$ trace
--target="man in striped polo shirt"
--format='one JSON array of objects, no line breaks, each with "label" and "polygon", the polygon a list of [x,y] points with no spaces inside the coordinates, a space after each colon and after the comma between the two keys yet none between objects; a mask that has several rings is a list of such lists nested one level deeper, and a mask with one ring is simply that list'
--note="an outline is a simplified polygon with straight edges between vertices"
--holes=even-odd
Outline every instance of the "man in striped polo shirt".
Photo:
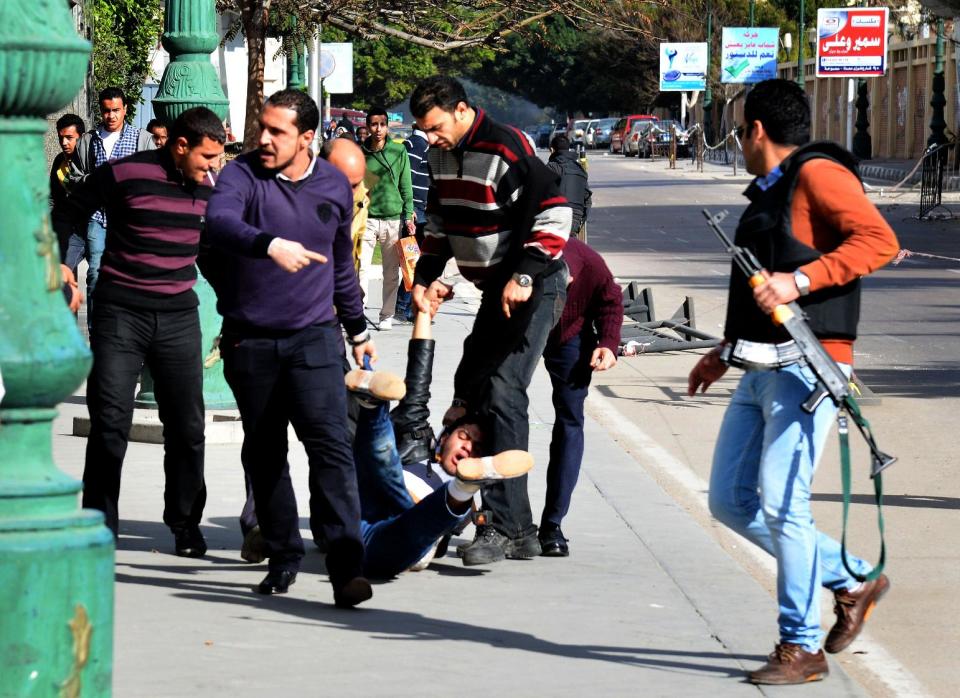
[{"label": "man in striped polo shirt", "polygon": [[165,508],[163,518],[175,535],[176,554],[195,558],[206,553],[206,544],[198,528],[206,498],[204,479],[204,407],[202,393],[201,334],[194,286],[202,225],[213,182],[211,171],[219,163],[226,137],[221,120],[208,108],[198,107],[184,112],[171,127],[166,148],[137,153],[102,165],[72,191],[68,200],[73,219],[83,220],[101,208],[107,212],[109,228],[101,266],[91,337],[94,361],[87,388],[87,402],[91,423],[84,474],[83,506],[103,511],[111,531],[118,534],[118,505],[121,471],[133,415],[134,391],[144,363],[155,379],[155,394],[164,431]]},{"label": "man in striped polo shirt", "polygon": [[[449,257],[455,257],[462,275],[482,290],[482,300],[471,335],[464,341],[464,354],[455,376],[455,400],[444,421],[452,421],[468,408],[491,417],[491,451],[527,450],[529,430],[526,391],[550,333],[563,311],[568,273],[560,256],[571,231],[572,209],[559,190],[556,176],[540,161],[520,130],[496,123],[481,109],[470,106],[462,85],[452,78],[437,76],[421,81],[410,98],[411,112],[431,145],[428,155],[432,184],[428,197],[425,235],[412,296],[419,310],[427,312],[431,300],[450,298],[450,288],[438,280]],[[464,565],[485,564],[506,558],[527,559],[541,553],[524,476],[488,485],[483,490],[484,506],[493,512],[492,524],[478,527],[475,541],[462,551]]]}]

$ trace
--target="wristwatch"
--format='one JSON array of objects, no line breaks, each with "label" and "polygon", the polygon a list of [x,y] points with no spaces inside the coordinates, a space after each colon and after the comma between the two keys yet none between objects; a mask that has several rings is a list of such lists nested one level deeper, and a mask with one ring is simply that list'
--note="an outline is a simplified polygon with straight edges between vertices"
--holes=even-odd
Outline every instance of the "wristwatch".
[{"label": "wristwatch", "polygon": [[524,288],[532,286],[533,279],[530,275],[521,273],[514,273],[512,278],[519,286]]},{"label": "wristwatch", "polygon": [[808,276],[797,269],[794,273],[795,283],[800,296],[807,296],[810,292],[810,280]]}]

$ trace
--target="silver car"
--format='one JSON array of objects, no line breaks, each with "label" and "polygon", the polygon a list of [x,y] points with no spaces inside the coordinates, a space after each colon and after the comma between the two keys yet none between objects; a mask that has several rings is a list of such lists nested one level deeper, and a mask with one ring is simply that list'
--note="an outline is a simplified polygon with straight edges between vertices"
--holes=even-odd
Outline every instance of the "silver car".
[{"label": "silver car", "polygon": [[590,121],[586,119],[579,120],[575,120],[569,133],[569,139],[573,147],[581,146],[585,146],[585,137],[587,125]]},{"label": "silver car", "polygon": [[612,133],[614,127],[619,120],[616,118],[605,118],[598,120],[594,129],[593,144],[593,148],[609,147]]},{"label": "silver car", "polygon": [[637,156],[643,154],[644,150],[644,135],[656,121],[651,119],[639,119],[632,124],[631,129],[624,142],[623,151],[624,156],[629,157]]},{"label": "silver car", "polygon": [[596,127],[600,120],[595,119],[587,122],[584,132],[584,144],[585,148],[594,148]]}]

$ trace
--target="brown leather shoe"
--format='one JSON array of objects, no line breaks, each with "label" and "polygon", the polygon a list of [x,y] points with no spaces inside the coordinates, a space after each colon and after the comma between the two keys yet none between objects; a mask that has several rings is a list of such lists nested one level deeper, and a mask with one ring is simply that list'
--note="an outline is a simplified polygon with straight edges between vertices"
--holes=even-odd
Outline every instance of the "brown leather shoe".
[{"label": "brown leather shoe", "polygon": [[829,673],[829,669],[824,652],[820,650],[815,653],[808,652],[799,645],[788,643],[781,643],[776,645],[774,651],[769,655],[767,663],[759,669],[748,673],[748,681],[755,684],[765,684],[778,685],[797,684],[821,680]]},{"label": "brown leather shoe", "polygon": [[824,648],[828,653],[837,653],[847,648],[858,635],[880,599],[889,590],[890,582],[886,575],[881,574],[877,579],[869,582],[864,582],[856,593],[851,593],[845,590],[835,592],[835,612],[838,619],[831,629],[827,637]]}]

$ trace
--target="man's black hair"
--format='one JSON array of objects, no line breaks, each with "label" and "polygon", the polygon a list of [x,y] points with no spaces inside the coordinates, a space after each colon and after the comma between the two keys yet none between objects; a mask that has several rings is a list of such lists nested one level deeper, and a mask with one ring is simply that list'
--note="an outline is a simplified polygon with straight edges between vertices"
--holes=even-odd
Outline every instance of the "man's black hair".
[{"label": "man's black hair", "polygon": [[550,148],[556,152],[562,152],[570,150],[570,141],[566,135],[560,134],[553,138],[550,143]]},{"label": "man's black hair", "polygon": [[71,126],[76,128],[78,134],[83,134],[85,131],[85,125],[81,117],[75,114],[67,113],[59,118],[56,123],[56,130],[59,131],[71,127]]},{"label": "man's black hair", "polygon": [[119,98],[124,106],[128,104],[126,96],[120,88],[114,87],[107,87],[100,92],[98,96],[98,104],[102,105],[103,102]]},{"label": "man's black hair", "polygon": [[449,435],[456,429],[467,424],[472,424],[477,426],[481,435],[481,442],[476,452],[471,455],[475,457],[481,457],[489,454],[489,444],[491,443],[492,423],[492,419],[489,415],[478,412],[469,411],[444,428],[441,438],[444,434]]},{"label": "man's black hair", "polygon": [[386,110],[381,106],[372,106],[368,111],[366,117],[366,124],[368,127],[370,126],[372,117],[377,116],[384,116],[389,124],[389,116]]},{"label": "man's black hair", "polygon": [[755,120],[761,122],[770,140],[779,145],[804,145],[810,141],[811,123],[810,108],[806,93],[796,82],[782,79],[771,79],[756,84],[747,95],[744,107],[744,116],[748,132]]},{"label": "man's black hair", "polygon": [[200,144],[205,137],[222,144],[226,143],[226,133],[222,122],[218,116],[208,108],[200,106],[192,108],[185,111],[177,118],[168,130],[168,146],[172,147],[180,137],[185,138],[189,147],[193,148]]},{"label": "man's black hair", "polygon": [[410,108],[414,118],[422,118],[433,108],[438,107],[447,112],[453,112],[460,102],[469,103],[464,87],[458,80],[445,76],[434,76],[423,80],[415,87],[410,99]]},{"label": "man's black hair", "polygon": [[166,124],[157,118],[152,118],[147,124],[145,130],[152,132],[151,129],[158,127],[163,128],[167,128]]},{"label": "man's black hair", "polygon": [[287,88],[273,94],[265,101],[265,105],[294,110],[298,116],[295,121],[299,134],[308,131],[316,131],[319,125],[320,117],[318,107],[312,98],[300,90]]}]

